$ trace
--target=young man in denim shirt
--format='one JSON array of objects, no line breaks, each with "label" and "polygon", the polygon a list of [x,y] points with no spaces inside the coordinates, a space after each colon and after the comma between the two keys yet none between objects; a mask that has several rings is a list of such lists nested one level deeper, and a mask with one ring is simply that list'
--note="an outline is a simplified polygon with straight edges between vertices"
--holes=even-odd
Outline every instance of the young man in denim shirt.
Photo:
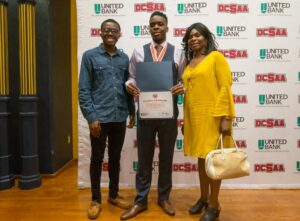
[{"label": "young man in denim shirt", "polygon": [[108,140],[109,170],[109,195],[108,202],[121,208],[125,209],[129,207],[129,203],[124,200],[118,193],[121,151],[124,142],[126,127],[126,120],[129,113],[129,123],[128,127],[132,128],[134,124],[134,117],[135,111],[133,99],[131,95],[127,94],[125,87],[125,83],[128,77],[129,57],[115,46],[120,36],[120,25],[114,19],[107,19],[101,25],[101,32],[102,44],[95,48],[87,51],[83,54],[80,72],[79,83],[79,102],[81,110],[85,118],[88,122],[90,131],[91,149],[90,174],[92,201],[88,209],[88,218],[93,219],[98,217],[101,211],[101,201],[100,184],[102,165],[107,139]]}]

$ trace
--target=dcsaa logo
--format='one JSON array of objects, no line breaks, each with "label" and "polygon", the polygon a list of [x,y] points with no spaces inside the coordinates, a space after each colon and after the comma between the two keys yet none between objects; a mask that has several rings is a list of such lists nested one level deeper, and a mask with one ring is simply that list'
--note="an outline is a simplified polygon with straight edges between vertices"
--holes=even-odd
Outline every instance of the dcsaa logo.
[{"label": "dcsaa logo", "polygon": [[259,37],[286,37],[288,36],[287,29],[288,28],[280,28],[272,27],[268,27],[266,28],[257,28],[256,31],[256,36]]},{"label": "dcsaa logo", "polygon": [[173,36],[176,37],[183,37],[184,36],[186,32],[186,28],[174,28],[173,31]]},{"label": "dcsaa logo", "polygon": [[140,3],[134,4],[134,11],[137,12],[147,12],[152,13],[154,11],[164,11],[162,12],[166,11],[166,8],[164,3],[157,3],[150,2],[146,3]]},{"label": "dcsaa logo", "polygon": [[217,51],[221,52],[224,56],[225,57],[231,59],[241,59],[248,58],[248,54],[247,50],[230,49],[221,49]]},{"label": "dcsaa logo", "polygon": [[255,127],[270,128],[284,128],[286,126],[285,121],[284,119],[255,119]]},{"label": "dcsaa logo", "polygon": [[234,103],[237,104],[244,104],[248,103],[247,95],[234,95]]},{"label": "dcsaa logo", "polygon": [[256,82],[260,82],[275,83],[287,82],[286,74],[274,73],[263,73],[259,74],[256,74],[256,78],[255,76]]},{"label": "dcsaa logo", "polygon": [[285,172],[285,169],[284,164],[276,164],[272,163],[268,163],[266,164],[255,164],[254,167],[254,171],[257,172],[265,172],[269,173],[278,172]]},{"label": "dcsaa logo", "polygon": [[218,4],[217,7],[217,11],[220,13],[228,13],[232,14],[243,13],[249,13],[249,9],[248,4]]}]

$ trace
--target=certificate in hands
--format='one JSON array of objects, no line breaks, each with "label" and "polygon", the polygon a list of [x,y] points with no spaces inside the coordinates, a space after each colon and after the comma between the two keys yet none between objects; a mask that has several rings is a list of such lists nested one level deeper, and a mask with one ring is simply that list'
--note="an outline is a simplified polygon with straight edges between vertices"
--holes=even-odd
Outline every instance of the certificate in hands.
[{"label": "certificate in hands", "polygon": [[170,62],[143,62],[137,63],[136,71],[137,75],[136,76],[137,85],[141,90],[138,103],[139,107],[139,115],[140,119],[163,119],[174,118],[174,113],[173,96],[170,89],[173,85],[174,81],[173,68],[173,63],[169,61]]}]

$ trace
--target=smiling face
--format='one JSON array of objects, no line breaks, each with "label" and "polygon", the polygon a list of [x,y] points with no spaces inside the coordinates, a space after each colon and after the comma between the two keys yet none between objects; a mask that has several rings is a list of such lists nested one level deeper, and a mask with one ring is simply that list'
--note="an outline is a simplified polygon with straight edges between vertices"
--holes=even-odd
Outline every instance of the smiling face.
[{"label": "smiling face", "polygon": [[197,30],[196,29],[192,29],[189,35],[188,42],[188,46],[191,51],[196,52],[203,52],[205,49],[205,45],[206,47],[207,42],[206,38]]},{"label": "smiling face", "polygon": [[151,17],[149,23],[150,27],[150,31],[153,41],[157,43],[161,43],[165,41],[166,39],[166,34],[168,31],[167,22],[164,17],[158,15],[154,15],[156,16]]},{"label": "smiling face", "polygon": [[116,23],[112,22],[105,22],[101,29],[101,35],[103,42],[104,45],[110,47],[115,46],[120,36],[120,31],[119,27]]}]

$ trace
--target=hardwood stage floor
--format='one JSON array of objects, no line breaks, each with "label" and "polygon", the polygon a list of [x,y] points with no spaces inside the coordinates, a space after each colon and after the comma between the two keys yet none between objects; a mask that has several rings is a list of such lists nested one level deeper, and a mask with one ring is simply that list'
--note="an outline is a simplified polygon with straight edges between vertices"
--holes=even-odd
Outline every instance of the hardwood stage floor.
[{"label": "hardwood stage floor", "polygon": [[[43,183],[41,187],[33,190],[19,190],[17,186],[7,190],[0,191],[0,221],[77,221],[88,220],[86,213],[90,198],[90,189],[80,190],[77,189],[77,165],[75,160],[61,173],[56,178],[43,178]],[[300,221],[300,190],[221,190],[220,195],[220,199],[222,210],[218,221]],[[188,209],[197,199],[200,191],[196,189],[173,189],[171,196],[172,201],[176,209],[176,216],[170,217],[164,214],[156,203],[156,190],[151,191],[149,198],[149,205],[148,210],[142,213],[131,221],[199,221],[199,215],[191,216],[188,213]],[[119,220],[120,214],[124,211],[106,203],[108,193],[106,188],[102,193],[103,211],[98,220],[110,221]],[[121,190],[121,194],[125,196],[129,201],[133,199],[135,192],[134,190]]]}]

